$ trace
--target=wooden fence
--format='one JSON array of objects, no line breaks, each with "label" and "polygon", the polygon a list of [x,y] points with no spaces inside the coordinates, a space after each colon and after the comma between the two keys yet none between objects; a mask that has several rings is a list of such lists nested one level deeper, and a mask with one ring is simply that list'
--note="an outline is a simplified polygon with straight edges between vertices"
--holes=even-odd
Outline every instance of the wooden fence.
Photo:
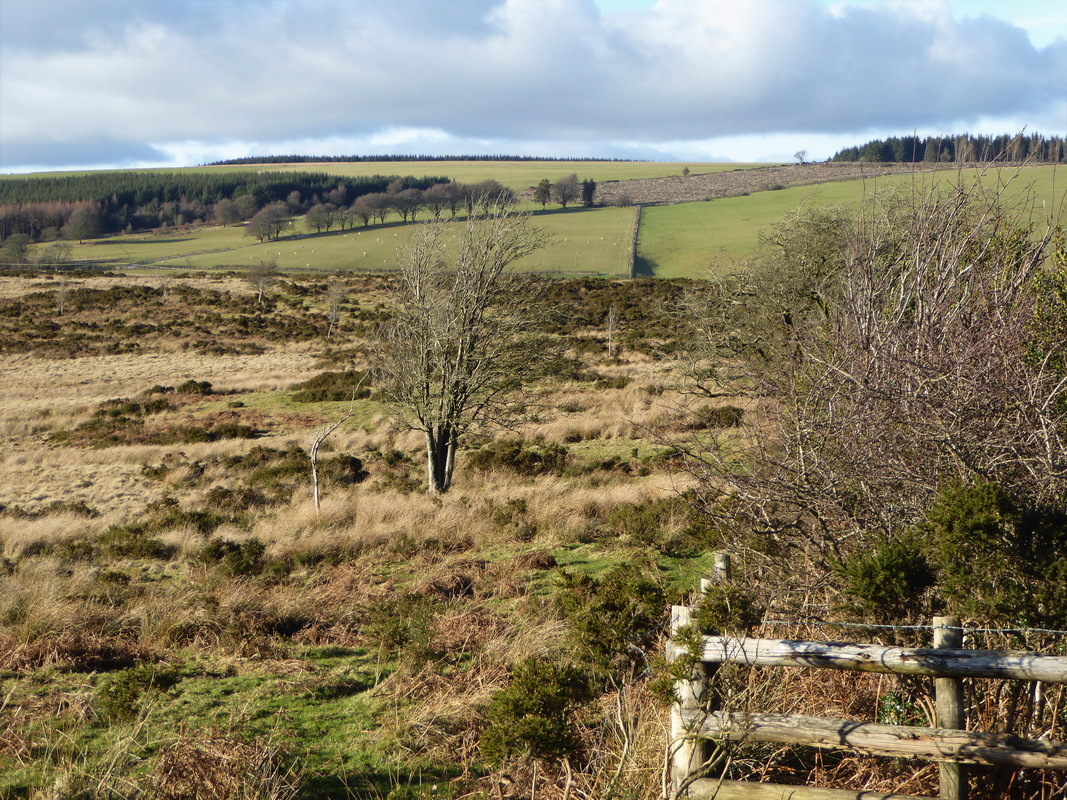
[{"label": "wooden fence", "polygon": [[[910,648],[857,644],[704,636],[700,663],[691,678],[676,684],[678,700],[671,712],[673,746],[672,775],[676,795],[727,800],[933,800],[879,792],[776,785],[699,777],[714,757],[708,741],[749,741],[804,745],[821,749],[848,750],[868,755],[940,761],[940,800],[966,800],[969,789],[965,764],[1001,765],[1010,767],[1067,770],[1067,743],[1023,738],[1009,734],[965,730],[962,678],[970,677],[1067,683],[1067,656],[962,649],[961,621],[953,617],[933,618],[934,648]],[[705,701],[708,675],[722,662],[752,666],[830,669],[934,677],[937,727],[900,726],[796,715],[724,712]],[[690,608],[675,605],[671,617],[672,642],[667,657],[673,660],[688,653],[685,647],[673,643],[674,636],[690,624]]]}]

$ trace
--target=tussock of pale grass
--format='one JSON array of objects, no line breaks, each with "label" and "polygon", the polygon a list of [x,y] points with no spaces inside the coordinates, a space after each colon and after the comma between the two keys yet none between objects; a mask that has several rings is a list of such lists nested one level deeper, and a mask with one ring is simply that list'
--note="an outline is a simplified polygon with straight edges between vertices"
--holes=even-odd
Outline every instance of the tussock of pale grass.
[{"label": "tussock of pale grass", "polygon": [[92,535],[102,524],[106,526],[111,518],[102,518],[90,519],[78,514],[66,513],[57,513],[35,518],[23,518],[12,516],[0,515],[0,555],[12,561],[18,561],[23,558],[43,552],[50,547],[60,543],[69,542]]},{"label": "tussock of pale grass", "polygon": [[263,800],[289,800],[296,797],[304,780],[297,762],[291,758],[280,745],[270,740],[251,743],[224,734],[207,732],[196,734],[184,734],[161,750],[149,779],[150,790],[147,796],[154,800],[187,800],[191,798],[210,798],[214,800],[240,800],[254,797]]},{"label": "tussock of pale grass", "polygon": [[647,438],[650,434],[676,424],[680,413],[680,397],[676,392],[662,390],[658,385],[643,381],[636,381],[621,389],[605,389],[567,390],[553,394],[544,399],[548,407],[540,414],[542,421],[527,427],[525,435],[563,443],[582,441]]},{"label": "tussock of pale grass", "polygon": [[[669,741],[669,718],[660,702],[648,692],[644,682],[638,682],[620,691],[608,692],[598,700],[597,711],[600,722],[599,726],[586,729],[585,750],[592,755],[588,765],[575,775],[575,793],[590,797],[616,796],[621,789],[636,800],[659,800],[665,741]],[[562,797],[562,782],[557,779],[548,797]]]}]

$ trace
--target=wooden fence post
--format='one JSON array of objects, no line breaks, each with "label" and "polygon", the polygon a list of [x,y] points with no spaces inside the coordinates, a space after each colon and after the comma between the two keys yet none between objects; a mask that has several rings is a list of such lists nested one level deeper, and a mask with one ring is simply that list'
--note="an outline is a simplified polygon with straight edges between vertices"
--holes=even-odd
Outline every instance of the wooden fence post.
[{"label": "wooden fence post", "polygon": [[[935,682],[936,727],[963,730],[966,726],[962,679],[937,677]],[[954,762],[940,762],[940,800],[968,800],[968,783],[964,765]],[[933,620],[934,648],[960,649],[964,645],[960,618],[951,616],[935,616]]]},{"label": "wooden fence post", "polygon": [[[700,708],[705,689],[701,665],[697,664],[688,680],[680,680],[675,683],[675,690],[678,700],[671,706],[671,737],[674,750],[672,758],[672,783],[676,795],[690,775],[700,769],[704,761],[704,742],[689,737],[689,728],[683,718],[683,712],[695,712]],[[686,606],[671,606],[671,642],[681,630],[690,624],[690,608]]]},{"label": "wooden fence post", "polygon": [[700,588],[701,594],[706,593],[710,585],[727,582],[732,579],[732,572],[731,557],[729,553],[725,552],[714,552],[714,563],[712,577],[709,579],[705,578],[700,580]]},{"label": "wooden fence post", "polygon": [[[688,777],[709,763],[716,751],[716,745],[706,739],[685,738],[688,731],[682,718],[684,712],[694,712],[706,706],[705,697],[710,682],[718,668],[718,664],[703,662],[695,666],[689,680],[678,681],[675,687],[679,700],[672,708],[671,724],[672,738],[677,748],[672,763],[673,786],[676,793]],[[700,591],[703,595],[712,583],[722,583],[731,580],[731,569],[730,554],[723,552],[715,552],[712,578],[700,580]],[[689,607],[673,606],[671,612],[671,636],[673,640],[678,631],[690,624],[691,612]]]}]

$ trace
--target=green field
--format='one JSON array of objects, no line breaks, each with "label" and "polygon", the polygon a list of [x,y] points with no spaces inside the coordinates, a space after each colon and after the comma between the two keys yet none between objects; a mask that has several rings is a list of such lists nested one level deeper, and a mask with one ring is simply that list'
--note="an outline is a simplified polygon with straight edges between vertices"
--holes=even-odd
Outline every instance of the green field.
[{"label": "green field", "polygon": [[[397,222],[321,234],[306,234],[299,218],[292,222],[293,234],[263,244],[244,234],[243,227],[211,227],[180,234],[118,236],[74,246],[74,258],[122,267],[140,265],[152,268],[184,268],[202,270],[244,268],[273,260],[281,270],[379,270],[396,268],[396,251],[408,238],[415,227]],[[536,223],[550,235],[549,245],[516,265],[519,269],[573,274],[628,275],[634,209],[625,208],[574,209],[533,212]]]},{"label": "green field", "polygon": [[[707,201],[645,208],[641,216],[636,265],[638,275],[699,278],[718,271],[731,269],[757,252],[761,233],[786,216],[808,206],[855,205],[876,191],[920,189],[931,181],[973,181],[979,174],[972,168],[963,173],[951,172],[825,183]],[[213,227],[111,237],[74,246],[73,259],[121,269],[131,266],[208,270],[244,268],[273,260],[282,270],[376,270],[396,268],[395,252],[413,230],[397,221],[329,233],[307,234],[300,218],[294,218],[280,240],[262,243],[244,234],[244,227]],[[634,212],[633,208],[552,208],[545,210],[529,204],[525,207],[550,236],[551,244],[516,266],[521,269],[567,274],[623,276],[628,274]],[[680,171],[682,165],[644,162],[403,162],[399,164],[339,164],[313,165],[368,174],[381,167],[441,168],[459,180],[474,181],[490,176],[517,186],[533,182],[547,168],[591,166],[617,177]],[[1006,186],[1009,196],[1034,195],[1044,213],[1062,218],[1065,202],[1064,182],[1053,165],[1012,170],[987,170],[980,179],[991,192]],[[734,169],[737,165],[690,165],[692,169]]]},{"label": "green field", "polygon": [[349,162],[302,164],[277,164],[196,168],[229,171],[249,170],[306,172],[310,171],[356,177],[379,175],[443,176],[462,183],[474,183],[492,178],[517,192],[534,185],[544,178],[553,181],[573,173],[583,180],[605,181],[662,177],[682,174],[683,169],[688,168],[692,174],[699,174],[768,166],[763,164],[676,162],[554,161],[413,161],[409,162]]},{"label": "green field", "polygon": [[[931,174],[916,176],[891,176],[868,180],[846,181],[755,193],[747,196],[719,199],[714,201],[647,208],[643,211],[638,242],[637,263],[638,273],[668,278],[699,278],[734,268],[757,252],[761,233],[789,214],[807,207],[844,204],[854,206],[873,193],[890,189],[921,188],[931,180]],[[1038,207],[1052,216],[1062,219],[1067,199],[1067,175],[1057,177],[1056,167],[1042,166],[1015,170],[987,171],[982,178],[983,185],[993,192],[1007,185],[1006,196],[1017,199],[1031,193],[1038,201]],[[935,173],[940,182],[956,181],[960,176],[954,171]],[[972,169],[963,174],[965,182],[977,178],[977,171]]]}]

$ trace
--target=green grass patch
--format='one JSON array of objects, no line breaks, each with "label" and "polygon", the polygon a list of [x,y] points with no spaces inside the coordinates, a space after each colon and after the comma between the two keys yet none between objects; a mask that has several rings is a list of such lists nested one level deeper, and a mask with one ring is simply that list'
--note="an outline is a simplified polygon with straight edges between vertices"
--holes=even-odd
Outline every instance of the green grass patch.
[{"label": "green grass patch", "polygon": [[935,180],[940,184],[980,180],[989,192],[996,192],[1008,185],[1004,197],[1009,204],[1031,194],[1050,215],[1062,215],[1067,199],[1062,180],[1057,187],[1055,166],[1039,166],[1019,169],[950,171],[827,183],[702,202],[646,208],[642,215],[638,244],[639,265],[659,278],[706,278],[736,269],[758,252],[761,234],[787,215],[805,207],[822,207],[841,204],[855,206],[873,192],[886,189],[926,188]]},{"label": "green grass patch", "polygon": [[[395,221],[321,234],[307,234],[299,218],[293,221],[292,231],[273,241],[261,243],[245,235],[243,227],[205,227],[168,235],[136,235],[112,237],[75,246],[73,258],[115,267],[141,266],[203,270],[247,269],[271,261],[282,271],[396,270],[398,250],[406,244],[416,227]],[[549,245],[515,265],[519,270],[560,272],[566,274],[628,275],[633,210],[623,208],[551,209],[534,211],[535,223],[549,235]]]}]

